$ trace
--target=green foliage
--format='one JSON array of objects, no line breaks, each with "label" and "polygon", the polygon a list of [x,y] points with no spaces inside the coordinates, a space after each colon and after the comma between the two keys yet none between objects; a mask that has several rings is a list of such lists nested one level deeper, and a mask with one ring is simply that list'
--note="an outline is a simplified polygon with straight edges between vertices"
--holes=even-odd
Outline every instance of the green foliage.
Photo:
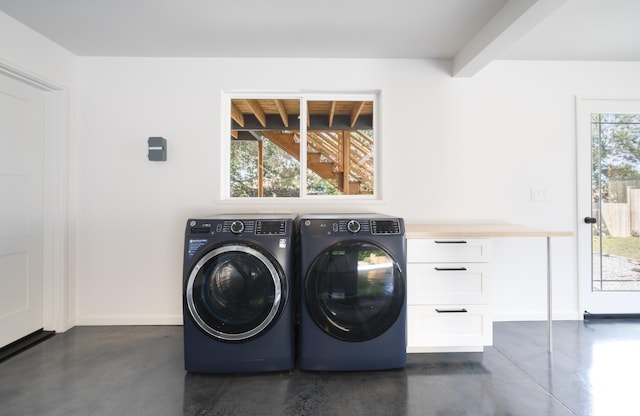
[{"label": "green foliage", "polygon": [[[264,197],[298,197],[300,193],[300,166],[298,161],[267,139],[263,139],[263,191]],[[258,141],[249,141],[231,140],[230,179],[231,197],[258,197]],[[311,195],[335,195],[339,193],[335,185],[308,170],[307,175],[307,192]]]},{"label": "green foliage", "polygon": [[608,203],[611,197],[610,192],[610,184],[614,181],[631,180],[640,179],[640,114],[592,114],[592,184],[595,203],[601,200]]},{"label": "green foliage", "polygon": [[232,197],[256,197],[258,193],[257,181],[258,177],[257,164],[258,160],[257,149],[257,142],[232,140],[231,145],[230,175],[231,179],[230,186]]},{"label": "green foliage", "polygon": [[[285,152],[267,139],[263,139],[263,191],[264,197],[299,197],[299,186],[300,182],[299,163]],[[231,197],[258,197],[258,141],[239,141],[233,140],[231,144]]]},{"label": "green foliage", "polygon": [[300,194],[300,173],[299,162],[277,146],[267,139],[263,139],[264,159],[263,163],[264,171],[264,197],[298,197]]},{"label": "green foliage", "polygon": [[312,171],[308,169],[307,172],[307,193],[310,195],[338,195],[339,191],[337,187],[328,180],[323,179],[318,175]]}]

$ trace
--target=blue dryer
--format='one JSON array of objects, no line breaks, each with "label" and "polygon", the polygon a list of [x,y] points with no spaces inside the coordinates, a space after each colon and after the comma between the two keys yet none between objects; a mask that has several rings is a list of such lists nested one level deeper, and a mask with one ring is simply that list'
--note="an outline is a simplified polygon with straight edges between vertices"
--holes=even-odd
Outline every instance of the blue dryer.
[{"label": "blue dryer", "polygon": [[267,216],[225,216],[202,219],[188,219],[185,235],[183,284],[184,350],[185,370],[194,373],[247,373],[291,370],[294,365],[294,299],[293,294],[295,221],[293,217]]},{"label": "blue dryer", "polygon": [[406,242],[403,219],[379,215],[308,215],[299,217],[300,295],[299,361],[300,368],[304,370],[331,371],[352,371],[400,368],[406,366]]}]

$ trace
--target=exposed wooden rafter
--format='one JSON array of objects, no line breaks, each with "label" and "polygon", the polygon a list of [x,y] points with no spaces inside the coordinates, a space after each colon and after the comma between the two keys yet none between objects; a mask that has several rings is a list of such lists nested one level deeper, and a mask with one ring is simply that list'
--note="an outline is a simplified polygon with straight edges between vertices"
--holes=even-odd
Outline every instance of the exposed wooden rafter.
[{"label": "exposed wooden rafter", "polygon": [[351,114],[350,127],[354,127],[364,107],[365,103],[364,101],[360,101],[362,102],[357,102],[353,107],[353,109]]},{"label": "exposed wooden rafter", "polygon": [[286,110],[285,103],[281,100],[275,100],[275,102],[276,106],[281,118],[284,125],[284,127],[289,127],[288,114]]},{"label": "exposed wooden rafter", "polygon": [[262,126],[265,127],[267,126],[267,121],[266,116],[260,105],[260,103],[256,100],[246,100],[247,105],[249,106],[253,114]]},{"label": "exposed wooden rafter", "polygon": [[300,129],[300,123],[306,121],[308,130],[316,130],[320,131],[331,130],[339,131],[346,130],[365,130],[373,128],[373,101],[306,101],[307,109],[304,121],[300,119],[301,113],[301,101],[297,99],[232,99],[232,118],[231,130],[247,131],[256,130],[279,130],[283,129],[294,130]]},{"label": "exposed wooden rafter", "polygon": [[242,127],[244,127],[245,123],[244,116],[240,109],[232,102],[231,105],[231,117],[236,123]]},{"label": "exposed wooden rafter", "polygon": [[262,140],[258,140],[258,197],[264,197],[264,144]]},{"label": "exposed wooden rafter", "polygon": [[333,122],[335,114],[336,104],[335,100],[331,102],[329,113],[328,116],[328,126],[331,127],[333,126]]}]

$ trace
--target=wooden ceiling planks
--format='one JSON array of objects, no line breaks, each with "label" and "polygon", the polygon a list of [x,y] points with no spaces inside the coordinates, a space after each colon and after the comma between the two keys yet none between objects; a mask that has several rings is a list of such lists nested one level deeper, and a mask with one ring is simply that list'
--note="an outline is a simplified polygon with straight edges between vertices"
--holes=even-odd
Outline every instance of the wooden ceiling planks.
[{"label": "wooden ceiling planks", "polygon": [[[300,117],[300,100],[296,99],[231,99],[232,119],[239,125],[244,127],[245,123],[242,119],[248,116],[254,116],[264,128],[266,126],[268,115],[278,115],[283,123],[283,127],[289,127],[289,120],[291,116]],[[326,116],[326,125],[332,128],[336,116],[350,116],[350,122],[349,123],[352,128],[361,116],[373,116],[373,101],[318,101],[311,100],[307,102],[307,120],[309,125],[313,116]]]}]

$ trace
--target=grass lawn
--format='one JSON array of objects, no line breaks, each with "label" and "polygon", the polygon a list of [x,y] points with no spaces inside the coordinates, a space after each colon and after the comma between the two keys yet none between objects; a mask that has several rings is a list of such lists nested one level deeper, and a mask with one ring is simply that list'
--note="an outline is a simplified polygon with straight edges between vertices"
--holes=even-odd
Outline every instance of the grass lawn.
[{"label": "grass lawn", "polygon": [[[633,259],[640,259],[640,238],[636,237],[616,237],[604,236],[602,240],[602,250],[604,254],[608,254],[620,256]],[[599,252],[599,237],[593,237],[593,248],[594,252]]]}]

